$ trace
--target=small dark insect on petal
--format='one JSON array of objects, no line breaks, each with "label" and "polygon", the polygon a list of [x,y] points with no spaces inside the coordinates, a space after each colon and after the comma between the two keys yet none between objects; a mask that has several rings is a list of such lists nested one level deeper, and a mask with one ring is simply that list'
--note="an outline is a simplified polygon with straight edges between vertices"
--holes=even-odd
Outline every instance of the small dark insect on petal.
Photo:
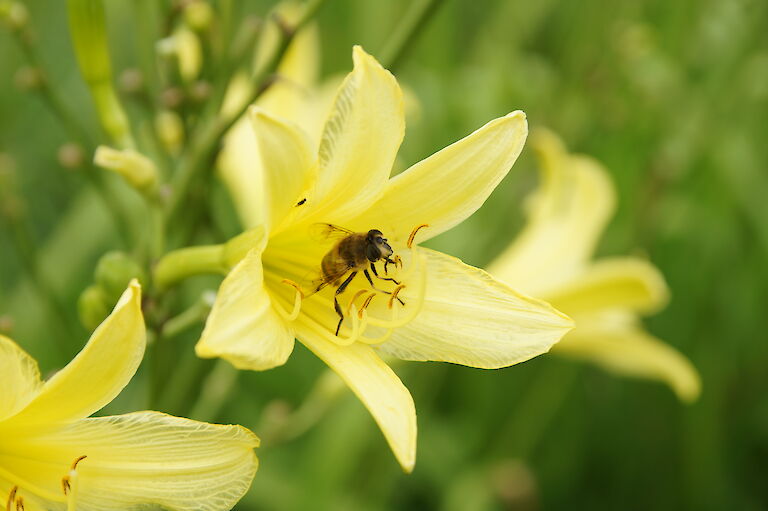
[{"label": "small dark insect on petal", "polygon": [[308,199],[304,198],[300,200],[295,206],[296,207],[303,205],[307,200]]}]

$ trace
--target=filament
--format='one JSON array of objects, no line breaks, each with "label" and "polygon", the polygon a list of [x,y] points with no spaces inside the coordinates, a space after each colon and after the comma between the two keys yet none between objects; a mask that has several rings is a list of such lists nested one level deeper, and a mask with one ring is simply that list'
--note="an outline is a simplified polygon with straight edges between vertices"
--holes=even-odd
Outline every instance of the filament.
[{"label": "filament", "polygon": [[348,314],[349,316],[351,308],[356,300],[362,295],[368,292],[366,289],[360,289],[362,290],[358,290],[350,301],[346,309],[347,316]]},{"label": "filament", "polygon": [[365,309],[361,307],[360,314],[354,304],[352,304],[350,308],[350,317],[352,321],[351,333],[348,337],[344,338],[340,336],[335,336],[334,342],[341,345],[346,346],[350,345],[357,341],[367,327],[369,317]]},{"label": "filament", "polygon": [[[416,256],[418,264],[414,265],[413,271],[417,272],[419,277],[417,291],[415,295],[416,299],[416,303],[412,304],[409,302],[407,309],[408,313],[404,317],[400,318],[393,314],[388,321],[373,317],[368,317],[368,323],[374,326],[386,328],[395,328],[403,326],[413,320],[422,309],[425,299],[427,278],[425,264],[425,258]],[[395,311],[398,307],[393,307],[391,310]]]},{"label": "filament", "polygon": [[278,306],[275,307],[279,314],[287,321],[293,321],[297,319],[300,312],[304,294],[300,286],[296,283],[288,279],[284,279],[281,283],[293,287],[295,290],[293,308],[291,312],[287,313],[282,307]]}]

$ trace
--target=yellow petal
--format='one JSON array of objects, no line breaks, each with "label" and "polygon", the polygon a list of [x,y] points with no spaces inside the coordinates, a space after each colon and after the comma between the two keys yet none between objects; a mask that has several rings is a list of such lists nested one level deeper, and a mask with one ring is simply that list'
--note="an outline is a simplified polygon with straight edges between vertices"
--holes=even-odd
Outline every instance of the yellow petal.
[{"label": "yellow petal", "polygon": [[[139,412],[125,415],[83,419],[59,428],[36,431],[26,431],[24,435],[14,435],[12,443],[5,445],[0,453],[0,465],[19,478],[35,483],[39,488],[62,497],[61,479],[68,474],[72,462],[81,456],[88,456],[77,465],[77,500],[74,507],[79,511],[134,510],[156,505],[173,510],[229,510],[248,489],[257,468],[257,461],[254,450],[259,444],[258,438],[246,429],[239,426],[214,425],[175,417],[156,412]],[[35,493],[31,487],[26,493]]]},{"label": "yellow petal", "polygon": [[558,288],[555,292],[546,296],[553,305],[574,316],[589,312],[607,309],[625,309],[643,313],[651,313],[663,307],[668,299],[668,290],[662,275],[652,264],[641,259],[629,257],[616,257],[601,260],[591,264],[585,271]]},{"label": "yellow petal", "polygon": [[471,134],[417,164],[390,180],[382,197],[357,219],[347,223],[354,229],[366,230],[374,227],[381,230],[394,241],[403,241],[415,226],[427,223],[429,227],[419,232],[419,243],[424,241],[451,228],[475,212],[485,201],[501,180],[508,172],[520,153],[527,135],[527,122],[524,112],[517,111],[498,119],[493,120]]},{"label": "yellow petal", "polygon": [[264,200],[269,208],[268,224],[275,229],[289,213],[303,206],[298,205],[302,200],[306,201],[305,193],[315,180],[317,171],[310,140],[302,130],[288,122],[272,116],[265,111],[254,107],[250,113],[261,159],[260,167],[263,171]]},{"label": "yellow petal", "polygon": [[142,359],[146,341],[146,334],[141,307],[141,287],[135,279],[123,294],[112,312],[94,332],[85,347],[70,363],[47,381],[37,396],[15,416],[7,420],[20,424],[46,423],[73,420],[89,416],[114,399],[131,379]]},{"label": "yellow petal", "polygon": [[589,361],[619,375],[650,379],[665,382],[676,394],[680,400],[690,402],[697,399],[701,386],[699,374],[688,359],[674,348],[645,332],[639,328],[629,324],[618,326],[602,319],[586,322],[579,320],[576,328],[554,347],[553,352],[559,354]]},{"label": "yellow petal", "polygon": [[[420,248],[426,254],[428,277],[425,301],[421,310],[414,320],[395,331],[389,340],[376,347],[384,353],[406,360],[451,362],[479,368],[501,368],[521,362],[546,352],[572,327],[572,321],[542,301],[519,294],[481,270],[464,264],[459,260],[438,252]],[[406,303],[414,298],[406,294]]]},{"label": "yellow petal", "polygon": [[338,91],[334,105],[325,125],[319,149],[320,168],[313,200],[319,206],[315,213],[325,222],[344,224],[348,217],[365,209],[380,196],[389,177],[405,129],[402,93],[394,77],[373,58],[357,46],[353,49],[354,69],[345,79]]},{"label": "yellow petal", "polygon": [[[259,99],[257,104],[266,110],[285,119],[296,121],[302,118],[304,108],[312,89],[316,84],[320,68],[320,38],[317,23],[311,23],[306,26],[293,38],[282,59],[277,71],[277,81]],[[279,42],[279,29],[276,23],[266,23],[258,49],[256,67],[258,69],[266,64],[269,56]],[[276,7],[276,15],[289,24],[294,23],[302,16],[304,7],[294,2],[284,2]]]},{"label": "yellow petal", "polygon": [[232,197],[235,208],[241,221],[246,229],[253,228],[263,225],[266,219],[266,209],[264,205],[264,195],[263,170],[261,166],[261,160],[257,145],[254,139],[253,127],[247,119],[241,118],[228,133],[224,140],[224,145],[217,163],[219,174]]},{"label": "yellow petal", "polygon": [[281,318],[273,307],[272,301],[264,283],[260,249],[253,249],[240,261],[224,280],[219,289],[216,300],[196,349],[197,355],[204,358],[219,357],[226,359],[239,369],[265,370],[284,364],[292,352],[294,343],[294,334],[290,325]]},{"label": "yellow petal", "polygon": [[537,296],[544,296],[579,272],[592,253],[606,223],[613,211],[615,199],[613,188],[606,170],[595,160],[584,156],[568,155],[560,140],[552,133],[538,130],[530,139],[539,156],[541,184],[530,199],[527,224],[511,246],[487,268],[493,275],[519,289]]},{"label": "yellow petal", "polygon": [[411,472],[415,463],[417,430],[415,408],[411,395],[394,372],[369,346],[357,343],[349,346],[340,346],[322,336],[331,335],[325,327],[311,323],[309,319],[301,315],[297,328],[297,335],[300,341],[320,358],[344,380],[368,409],[378,424],[398,461],[406,472]]},{"label": "yellow petal", "polygon": [[31,357],[12,340],[0,334],[0,375],[2,375],[2,393],[0,393],[0,421],[7,417],[12,416],[30,402],[38,392],[42,384],[36,361]]}]

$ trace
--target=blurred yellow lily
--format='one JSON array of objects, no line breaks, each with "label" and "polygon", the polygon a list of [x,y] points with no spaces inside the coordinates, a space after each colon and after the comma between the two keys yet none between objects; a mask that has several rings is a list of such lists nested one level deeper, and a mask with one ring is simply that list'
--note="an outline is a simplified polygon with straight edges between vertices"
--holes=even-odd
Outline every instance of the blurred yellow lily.
[{"label": "blurred yellow lily", "polygon": [[[265,370],[286,363],[297,338],[341,376],[372,413],[403,468],[410,472],[416,459],[416,414],[410,393],[379,355],[384,354],[407,360],[451,362],[481,368],[507,367],[545,352],[571,328],[571,321],[544,302],[519,294],[483,272],[446,255],[417,246],[421,242],[452,228],[478,209],[515,162],[527,135],[526,115],[518,111],[492,121],[471,134],[390,179],[390,172],[405,129],[402,94],[394,77],[359,47],[353,48],[354,69],[341,84],[318,143],[292,122],[255,107],[250,112],[259,158],[246,161],[253,173],[251,230],[229,242],[224,249],[225,265],[231,268],[223,282],[196,351],[202,357],[223,357],[240,369]],[[321,261],[332,246],[313,237],[311,229],[319,223],[336,224],[356,232],[380,229],[402,264],[390,267],[388,275],[400,284],[376,279],[377,292],[361,275],[350,283],[340,302],[346,318],[339,334],[335,335],[339,318],[334,310],[334,285],[309,296],[305,282],[319,276]]]},{"label": "blurred yellow lily", "polygon": [[590,261],[599,237],[614,210],[615,194],[607,172],[596,160],[585,156],[568,154],[562,142],[552,132],[541,130],[530,139],[538,157],[542,183],[529,200],[528,223],[518,237],[487,269],[492,275],[528,293],[545,298],[574,319],[577,327],[555,346],[552,352],[591,361],[618,374],[659,380],[667,383],[682,401],[696,400],[700,390],[699,374],[688,360],[673,348],[645,332],[639,324],[638,315],[652,313],[665,305],[668,299],[668,291],[661,273],[650,262],[634,257],[614,257]]},{"label": "blurred yellow lily", "polygon": [[145,345],[145,334],[139,285],[134,281],[124,293],[113,311],[95,331],[86,346],[69,364],[45,382],[41,381],[36,362],[10,339],[0,336],[0,373],[3,379],[0,397],[0,500],[7,510],[43,511],[51,508],[83,511],[130,510],[156,505],[175,510],[226,510],[231,508],[248,489],[257,467],[254,451],[259,439],[243,427],[213,425],[148,411],[105,417],[86,418],[115,398],[132,377],[142,358]]}]

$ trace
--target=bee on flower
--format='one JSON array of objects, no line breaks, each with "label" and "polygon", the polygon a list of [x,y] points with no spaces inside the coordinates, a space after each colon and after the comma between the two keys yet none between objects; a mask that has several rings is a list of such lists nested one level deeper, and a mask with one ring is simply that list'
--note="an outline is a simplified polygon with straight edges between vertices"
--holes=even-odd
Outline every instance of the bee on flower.
[{"label": "bee on flower", "polygon": [[[353,48],[354,69],[341,83],[318,142],[298,125],[256,106],[249,113],[256,149],[257,158],[240,162],[251,170],[246,178],[259,194],[248,198],[252,205],[251,229],[221,246],[191,247],[167,254],[157,265],[156,277],[161,286],[185,276],[184,262],[200,256],[211,261],[211,268],[227,273],[196,349],[200,357],[223,357],[239,369],[266,370],[285,364],[297,338],[342,377],[372,413],[405,471],[413,469],[416,449],[416,415],[412,397],[381,355],[416,361],[442,361],[482,368],[504,368],[546,352],[573,326],[570,319],[542,301],[521,294],[482,271],[419,244],[455,226],[478,209],[515,162],[528,135],[525,115],[518,110],[493,121],[393,178],[389,177],[405,129],[402,93],[394,77],[360,47]],[[315,241],[317,224],[342,226],[346,236],[371,244],[353,258],[353,264],[337,265],[341,247]],[[321,277],[327,284],[307,290],[305,283]]]}]

